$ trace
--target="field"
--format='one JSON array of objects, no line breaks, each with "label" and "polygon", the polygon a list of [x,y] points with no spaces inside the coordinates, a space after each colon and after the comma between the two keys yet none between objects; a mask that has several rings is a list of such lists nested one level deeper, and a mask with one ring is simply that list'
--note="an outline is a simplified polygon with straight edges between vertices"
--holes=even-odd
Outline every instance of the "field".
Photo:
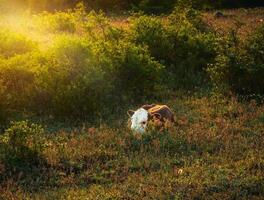
[{"label": "field", "polygon": [[[224,10],[225,17],[215,18],[213,12],[199,12],[191,8],[177,8],[171,15],[157,17],[135,13],[129,16],[109,16],[96,12],[87,13],[81,4],[76,9],[65,12],[16,15],[0,15],[0,179],[0,199],[12,200],[17,199],[151,199],[264,199],[264,107],[263,103],[264,47],[264,12],[263,8],[249,9]],[[167,130],[159,131],[152,129],[142,135],[131,132],[128,127],[127,109],[135,109],[146,103],[158,103],[167,105],[174,111],[176,124]]]}]

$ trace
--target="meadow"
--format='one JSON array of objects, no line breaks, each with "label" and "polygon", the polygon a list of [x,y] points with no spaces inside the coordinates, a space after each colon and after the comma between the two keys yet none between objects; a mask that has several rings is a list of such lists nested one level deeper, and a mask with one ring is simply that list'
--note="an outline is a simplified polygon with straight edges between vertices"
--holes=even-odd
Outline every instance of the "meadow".
[{"label": "meadow", "polygon": [[[83,4],[79,4],[74,8],[65,11],[15,14],[0,13],[0,199],[165,199],[264,199],[264,53],[264,8],[223,10],[224,16],[216,17],[213,11],[198,11],[190,5],[177,5],[170,14],[158,16],[135,12],[117,16],[94,11],[88,12]],[[127,109],[135,109],[146,103],[154,103],[167,104],[175,114],[175,125],[168,130],[159,131],[152,129],[142,135],[131,132],[128,127]]]}]

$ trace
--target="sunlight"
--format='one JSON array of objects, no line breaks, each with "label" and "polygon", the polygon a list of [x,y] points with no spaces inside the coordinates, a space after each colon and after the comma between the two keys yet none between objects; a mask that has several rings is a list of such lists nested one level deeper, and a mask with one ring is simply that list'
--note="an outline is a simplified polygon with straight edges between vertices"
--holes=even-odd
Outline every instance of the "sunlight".
[{"label": "sunlight", "polygon": [[[74,7],[75,0],[0,0],[0,200],[27,199],[53,199],[64,200],[81,199],[193,199],[264,199],[264,80],[263,56],[264,48],[264,8],[248,9],[228,9],[208,0],[135,0],[132,6],[130,0],[86,0]],[[200,3],[193,6],[182,4],[174,5],[175,1]],[[208,6],[215,6],[213,11],[207,11]],[[217,14],[220,7],[222,15]]]},{"label": "sunlight", "polygon": [[18,13],[11,13],[3,15],[0,19],[0,27],[6,29],[24,36],[28,38],[33,41],[37,42],[40,48],[40,49],[44,49],[48,47],[52,42],[54,40],[55,34],[54,34],[40,30],[41,23],[40,25],[37,19],[38,17],[37,15],[33,15],[28,11],[23,12],[25,13],[16,12]]}]

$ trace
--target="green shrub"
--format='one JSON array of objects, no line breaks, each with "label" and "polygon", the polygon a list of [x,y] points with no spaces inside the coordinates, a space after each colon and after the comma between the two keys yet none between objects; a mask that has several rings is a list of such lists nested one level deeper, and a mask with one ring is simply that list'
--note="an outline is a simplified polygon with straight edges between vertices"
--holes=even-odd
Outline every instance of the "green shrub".
[{"label": "green shrub", "polygon": [[15,167],[18,163],[22,162],[22,163],[26,162],[30,163],[38,161],[46,145],[44,138],[44,129],[39,125],[31,123],[27,121],[21,121],[19,122],[12,122],[10,128],[6,129],[4,133],[1,137],[1,142],[6,145],[6,154],[5,156],[10,165],[15,164]]},{"label": "green shrub", "polygon": [[34,50],[36,49],[36,45],[34,42],[22,35],[14,32],[10,30],[3,28],[1,28],[0,33],[0,57],[11,57],[19,54],[23,54]]},{"label": "green shrub", "polygon": [[3,124],[5,124],[7,116],[6,111],[6,104],[5,106],[6,102],[5,97],[4,98],[5,89],[2,84],[1,82],[0,85],[0,125],[1,123],[0,127],[0,131],[2,127],[3,129],[2,125],[3,127]]},{"label": "green shrub", "polygon": [[[208,71],[210,75],[212,80],[218,88],[224,90],[224,91],[229,90],[241,95],[252,95],[256,96],[264,94],[263,88],[264,64],[264,53],[263,55],[264,46],[262,41],[264,38],[264,26],[260,26],[252,36],[251,36],[243,43],[238,39],[240,38],[226,40],[229,41],[218,56],[215,63],[208,68]],[[232,37],[237,37],[236,35],[232,35]]]},{"label": "green shrub", "polygon": [[170,76],[171,82],[169,83],[172,87],[176,87],[191,88],[203,85],[207,82],[207,77],[205,74],[205,70],[208,64],[214,61],[214,58],[216,54],[217,42],[214,35],[212,34],[199,33],[192,35],[190,34],[192,30],[187,27],[182,27],[177,34],[176,38],[179,38],[175,40],[175,45],[173,49],[172,64],[168,67],[168,71]]},{"label": "green shrub", "polygon": [[151,52],[151,55],[161,62],[165,62],[168,61],[170,55],[167,54],[169,54],[171,49],[172,49],[172,45],[169,40],[169,34],[161,19],[156,17],[143,15],[144,16],[135,17],[132,22],[132,26],[131,30],[130,35],[131,40],[137,44],[145,46],[147,46],[149,51]]},{"label": "green shrub", "polygon": [[101,103],[110,91],[111,83],[107,83],[104,78],[104,71],[96,65],[94,63],[93,56],[91,48],[91,44],[87,41],[81,38],[66,36],[60,36],[55,42],[52,48],[49,49],[44,57],[44,62],[37,78],[37,107],[40,106],[42,110],[60,115],[70,116],[75,115],[84,117],[84,115],[96,112],[102,107]]},{"label": "green shrub", "polygon": [[61,36],[55,42],[52,48],[48,49],[41,67],[36,77],[36,96],[34,97],[37,110],[41,110],[63,116],[76,116],[83,117],[89,115],[90,117],[103,111],[106,106],[109,107],[123,102],[129,98],[136,100],[146,97],[152,96],[159,83],[160,77],[159,77],[162,66],[151,58],[146,50],[131,43],[124,41],[117,42],[111,41],[105,42],[102,38],[92,42],[79,37]]},{"label": "green shrub", "polygon": [[38,53],[30,54],[18,55],[8,59],[0,59],[0,84],[2,96],[1,94],[2,101],[1,102],[5,107],[6,110],[15,111],[21,111],[31,106],[34,84],[36,70],[39,66]]},{"label": "green shrub", "polygon": [[166,73],[166,78],[165,82],[171,87],[176,88],[191,88],[203,84],[207,77],[205,72],[206,66],[214,61],[216,54],[218,43],[215,35],[209,31],[208,27],[202,22],[200,14],[195,10],[191,8],[183,8],[181,9],[177,7],[173,13],[169,17],[167,21],[165,22],[158,18],[147,16],[141,16],[133,20],[131,29],[130,38],[132,41],[139,45],[147,46],[148,49],[153,57],[161,63],[165,65]]},{"label": "green shrub", "polygon": [[200,11],[196,9],[194,9],[192,4],[183,2],[184,3],[180,3],[177,5],[169,16],[169,24],[177,29],[177,27],[188,26],[192,27],[193,31],[206,32],[210,31],[209,27],[208,26],[203,20],[202,15]]},{"label": "green shrub", "polygon": [[243,82],[245,87],[246,92],[260,94],[264,95],[264,89],[263,91],[264,85],[263,81],[264,73],[264,46],[263,42],[264,38],[264,25],[261,25],[256,31],[248,40],[246,46],[246,50],[249,61],[249,66],[247,70],[250,75],[250,79],[249,80],[248,78],[246,82]]},{"label": "green shrub", "polygon": [[[84,17],[85,19],[83,23],[83,26],[85,30],[85,32],[91,39],[96,40],[103,38],[106,40],[108,39],[107,36],[109,29],[111,29],[110,22],[109,20],[102,11],[99,12],[91,11]],[[77,13],[81,11],[75,10],[76,14],[79,14]]]},{"label": "green shrub", "polygon": [[30,53],[14,56],[8,59],[0,59],[1,109],[2,118],[7,117],[8,113],[13,115],[18,112],[24,113],[28,112],[52,114],[65,117],[91,117],[100,113],[105,112],[105,109],[121,103],[127,103],[129,99],[139,101],[147,97],[153,97],[158,89],[160,85],[162,66],[151,57],[146,49],[123,39],[119,39],[119,36],[110,31],[99,37],[89,40],[75,36],[64,35],[58,36],[53,45],[45,51]]},{"label": "green shrub", "polygon": [[76,27],[74,15],[73,14],[75,13],[68,11],[70,12],[56,12],[55,14],[53,13],[44,12],[35,16],[34,18],[35,22],[40,30],[49,32],[54,33],[59,33],[64,32],[73,33],[76,31]]},{"label": "green shrub", "polygon": [[155,92],[160,83],[161,78],[162,66],[151,57],[146,49],[142,47],[136,45],[130,42],[124,41],[119,41],[118,43],[114,42],[104,42],[99,44],[99,51],[97,54],[100,58],[100,64],[106,71],[108,77],[113,79],[113,84],[115,88],[115,94],[119,97],[129,97],[135,100],[139,100],[145,97],[155,96]]}]

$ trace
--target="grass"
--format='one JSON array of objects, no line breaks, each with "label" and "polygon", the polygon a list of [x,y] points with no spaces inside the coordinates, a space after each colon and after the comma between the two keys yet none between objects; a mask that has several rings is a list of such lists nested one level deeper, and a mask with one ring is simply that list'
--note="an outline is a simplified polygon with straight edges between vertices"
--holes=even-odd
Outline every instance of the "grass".
[{"label": "grass", "polygon": [[[242,102],[232,96],[228,97],[205,93],[194,94],[187,91],[181,92],[172,92],[159,103],[166,104],[174,111],[176,122],[174,127],[164,132],[151,131],[143,135],[134,135],[127,127],[127,116],[125,110],[113,120],[101,122],[99,118],[95,124],[84,123],[78,126],[71,126],[69,122],[60,123],[51,119],[33,119],[45,127],[45,149],[40,153],[37,161],[9,158],[13,155],[6,154],[7,145],[0,143],[0,199],[81,199],[222,199],[264,199],[264,105],[254,102]],[[243,37],[251,33],[263,17],[263,9],[242,10],[224,10],[228,17],[221,19],[215,19],[212,13],[204,13],[204,19],[220,33],[226,34],[227,30],[235,28],[236,18],[243,22],[239,31]],[[65,33],[52,33],[46,34],[31,28],[31,22],[24,26],[25,21],[21,23],[14,18],[3,18],[1,26],[8,26],[22,34],[26,34],[36,42],[44,49],[51,44],[56,35]],[[113,20],[112,24],[126,28],[130,25],[127,18],[121,18]],[[32,20],[26,17],[22,19]],[[78,30],[76,34],[81,34]]]},{"label": "grass", "polygon": [[[203,20],[211,27],[217,32],[224,35],[228,34],[231,30],[236,30],[238,27],[238,34],[244,38],[251,34],[253,30],[254,30],[260,25],[264,23],[264,15],[263,8],[246,9],[242,8],[240,9],[228,9],[222,10],[222,11],[225,16],[223,17],[217,18],[214,16],[215,12],[216,11],[202,12]],[[129,21],[128,16],[121,16],[115,17],[117,16],[113,17],[112,16],[112,21],[113,25],[117,27],[128,28],[129,26]],[[164,20],[166,23],[166,16],[160,16],[165,19]]]},{"label": "grass", "polygon": [[176,117],[176,125],[168,132],[150,132],[142,136],[134,135],[123,125],[119,129],[107,126],[93,127],[87,126],[69,131],[62,131],[46,134],[46,141],[48,145],[42,155],[42,161],[36,165],[10,167],[5,163],[1,161],[1,198],[6,199],[220,199],[262,199],[264,195],[263,172],[264,162],[263,135],[264,131],[263,120],[264,107],[258,105],[254,102],[248,103],[239,103],[235,98],[189,97],[170,99],[166,102],[174,110]]},{"label": "grass", "polygon": [[264,23],[264,16],[263,9],[259,8],[250,9],[246,9],[240,8],[242,9],[223,10],[223,15],[224,13],[225,17],[215,18],[214,13],[216,12],[208,12],[203,14],[204,18],[204,19],[210,26],[214,28],[214,30],[221,34],[227,34],[231,30],[237,30],[239,36],[243,38],[245,38],[252,33],[253,29],[254,30],[260,25]]}]

